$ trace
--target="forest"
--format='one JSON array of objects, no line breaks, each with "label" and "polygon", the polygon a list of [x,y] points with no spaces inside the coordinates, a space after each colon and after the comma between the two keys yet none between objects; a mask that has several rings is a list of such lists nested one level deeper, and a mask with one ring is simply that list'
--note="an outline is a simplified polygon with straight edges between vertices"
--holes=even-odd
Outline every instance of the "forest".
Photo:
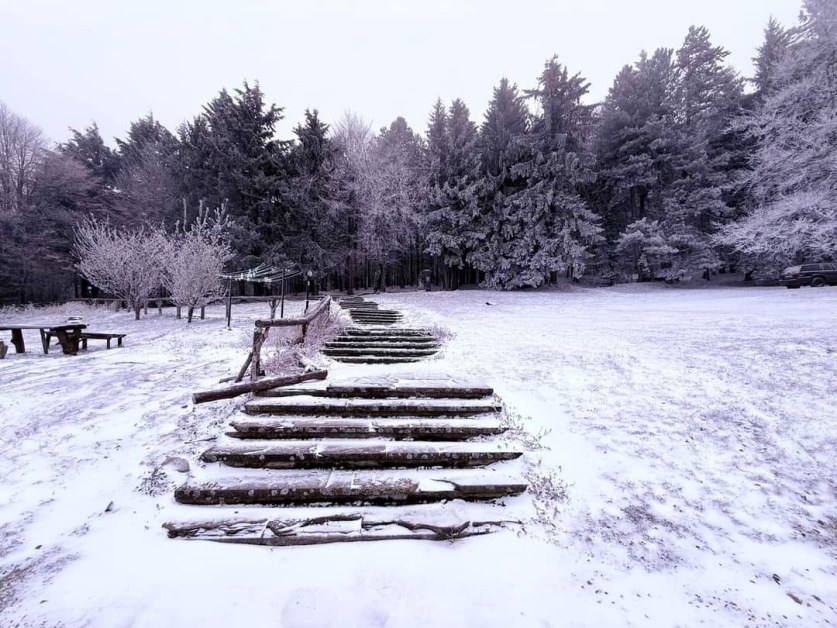
[{"label": "forest", "polygon": [[619,71],[603,103],[588,103],[588,83],[581,72],[550,57],[528,87],[500,79],[480,122],[460,99],[432,104],[425,129],[413,130],[402,117],[375,131],[357,112],[326,123],[312,107],[295,127],[293,141],[277,138],[283,107],[267,101],[257,82],[222,90],[193,117],[170,131],[150,113],[131,123],[126,135],[109,147],[95,125],[72,131],[64,142],[52,147],[34,122],[0,102],[0,304],[55,301],[90,294],[79,268],[77,237],[91,221],[118,232],[141,234],[150,226],[175,231],[217,209],[223,212],[227,270],[266,263],[280,268],[313,270],[319,288],[345,290],[414,285],[425,268],[441,290],[476,284],[502,290],[548,285],[561,277],[599,284],[651,280],[675,281],[733,271],[766,281],[791,262],[836,260],[837,250],[837,4],[831,0],[804,0],[798,24],[785,26],[770,18],[755,56],[752,77],[742,77],[726,64],[727,51],[702,27],[690,27],[679,48],[643,52]]}]

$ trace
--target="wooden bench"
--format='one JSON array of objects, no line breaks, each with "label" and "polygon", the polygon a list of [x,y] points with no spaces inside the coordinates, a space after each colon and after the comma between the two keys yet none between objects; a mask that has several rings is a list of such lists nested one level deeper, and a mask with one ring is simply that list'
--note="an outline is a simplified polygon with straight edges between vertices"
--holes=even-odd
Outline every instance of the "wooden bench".
[{"label": "wooden bench", "polygon": [[82,332],[80,337],[81,339],[81,348],[86,351],[88,340],[107,340],[107,349],[111,349],[111,340],[116,338],[118,347],[122,347],[123,338],[128,334],[120,333],[88,332]]}]

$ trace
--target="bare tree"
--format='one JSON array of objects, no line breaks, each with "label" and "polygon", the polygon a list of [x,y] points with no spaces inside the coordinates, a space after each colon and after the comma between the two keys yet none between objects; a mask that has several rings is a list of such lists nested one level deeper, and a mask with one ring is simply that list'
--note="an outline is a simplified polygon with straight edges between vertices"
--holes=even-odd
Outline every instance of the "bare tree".
[{"label": "bare tree", "polygon": [[131,230],[116,230],[107,223],[90,218],[76,227],[74,251],[78,260],[77,268],[92,284],[126,301],[134,311],[136,319],[140,319],[140,310],[145,302],[160,285],[165,252],[167,247],[165,234],[162,229],[147,227]]},{"label": "bare tree", "polygon": [[197,218],[187,226],[185,201],[183,222],[177,224],[175,235],[167,240],[162,283],[176,305],[187,307],[187,322],[191,322],[195,308],[202,307],[223,295],[224,291],[220,277],[225,262],[232,258],[233,253],[226,241],[227,229],[230,225],[225,206],[210,213],[201,201]]},{"label": "bare tree", "polygon": [[0,100],[0,211],[9,214],[23,210],[32,191],[46,151],[46,143],[40,129],[23,118],[10,111],[4,103]]}]

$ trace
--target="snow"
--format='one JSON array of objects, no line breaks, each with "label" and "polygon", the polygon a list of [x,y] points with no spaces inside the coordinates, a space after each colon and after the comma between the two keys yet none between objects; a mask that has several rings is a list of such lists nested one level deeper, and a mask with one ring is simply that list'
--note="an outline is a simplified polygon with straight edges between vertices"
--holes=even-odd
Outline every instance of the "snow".
[{"label": "snow", "polygon": [[[698,290],[645,285],[521,292],[391,293],[374,297],[383,307],[403,310],[403,323],[451,331],[440,357],[405,366],[330,364],[329,383],[361,376],[370,382],[444,374],[493,386],[511,412],[549,447],[526,454],[540,475],[565,480],[569,499],[546,504],[553,521],[452,543],[405,541],[285,548],[270,548],[168,540],[161,526],[166,520],[231,517],[231,510],[175,505],[171,487],[185,478],[167,458],[182,457],[192,464],[239,412],[243,398],[193,407],[189,396],[236,372],[246,356],[254,318],[266,315],[266,304],[235,307],[232,332],[224,329],[223,307],[209,308],[207,321],[176,321],[168,311],[134,322],[132,314],[72,306],[41,312],[1,313],[3,321],[82,315],[91,328],[127,332],[124,348],[106,350],[102,341],[75,357],[37,354],[37,336],[27,336],[27,355],[8,354],[0,369],[0,626],[340,626],[693,626],[826,625],[837,621],[837,434],[834,422],[837,289],[721,288]],[[469,516],[490,518],[497,507],[449,504]],[[285,509],[241,509],[243,518],[284,517]],[[540,501],[549,491],[541,484],[533,493]],[[289,520],[306,509],[287,509]]]}]

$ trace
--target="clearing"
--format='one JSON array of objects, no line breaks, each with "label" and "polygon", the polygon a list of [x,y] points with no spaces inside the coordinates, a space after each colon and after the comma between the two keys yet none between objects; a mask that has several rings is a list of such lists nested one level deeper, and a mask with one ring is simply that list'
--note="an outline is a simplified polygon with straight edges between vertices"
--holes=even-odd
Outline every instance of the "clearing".
[{"label": "clearing", "polygon": [[[170,311],[135,322],[132,315],[74,305],[48,309],[50,319],[81,314],[91,330],[126,332],[125,347],[106,350],[101,342],[75,357],[34,351],[0,360],[0,626],[133,627],[199,626],[356,627],[710,626],[833,625],[837,620],[837,289],[730,288],[682,289],[657,284],[601,289],[573,287],[544,291],[500,293],[482,291],[389,293],[372,297],[383,307],[401,310],[407,323],[450,331],[441,354],[424,362],[404,365],[330,364],[331,376],[425,370],[466,376],[493,386],[514,416],[546,446],[525,456],[537,464],[534,490],[526,497],[532,516],[524,530],[446,543],[406,541],[272,549],[167,539],[161,524],[189,507],[173,503],[172,488],[181,477],[165,459],[176,455],[192,463],[237,412],[245,398],[192,407],[190,395],[237,371],[247,352],[254,318],[267,316],[266,304],[235,307],[232,332],[224,329],[223,307],[209,308],[207,320],[176,321]],[[31,318],[32,312],[3,312],[4,321]]]}]

